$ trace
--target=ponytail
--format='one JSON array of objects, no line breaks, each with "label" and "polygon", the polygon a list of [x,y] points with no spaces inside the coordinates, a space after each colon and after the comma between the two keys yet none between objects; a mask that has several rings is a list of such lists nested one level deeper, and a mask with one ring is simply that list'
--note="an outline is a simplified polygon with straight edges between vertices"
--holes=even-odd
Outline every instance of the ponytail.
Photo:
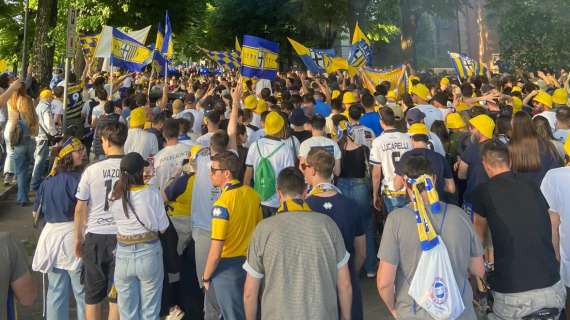
[{"label": "ponytail", "polygon": [[132,186],[145,184],[144,183],[142,172],[134,175],[129,174],[127,171],[122,171],[118,181],[115,182],[111,196],[112,201],[118,200],[122,200],[122,205],[125,216],[129,219],[129,208],[136,215],[134,208],[130,200],[130,189]]}]

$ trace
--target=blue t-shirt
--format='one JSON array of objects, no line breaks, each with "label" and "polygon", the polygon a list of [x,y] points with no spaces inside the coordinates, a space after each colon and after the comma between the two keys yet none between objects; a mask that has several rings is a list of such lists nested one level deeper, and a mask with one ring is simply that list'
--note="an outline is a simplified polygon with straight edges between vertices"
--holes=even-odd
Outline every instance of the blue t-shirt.
[{"label": "blue t-shirt", "polygon": [[465,202],[472,203],[469,199],[470,193],[479,185],[489,180],[489,178],[482,164],[482,159],[480,151],[480,143],[469,143],[464,151],[460,156],[461,160],[465,162],[469,166],[468,168],[466,188],[463,198]]},{"label": "blue t-shirt", "polygon": [[75,196],[80,179],[82,173],[76,172],[63,172],[47,178],[41,183],[36,196],[34,206],[34,211],[38,211],[41,202],[41,213],[48,223],[70,222],[74,220],[74,213],[77,200]]},{"label": "blue t-shirt", "polygon": [[327,197],[309,196],[306,201],[310,208],[315,211],[327,215],[333,219],[339,228],[343,237],[346,249],[353,258],[354,254],[354,238],[364,234],[364,218],[363,214],[364,210],[354,210],[358,205],[352,200],[340,194],[337,194],[331,197]]},{"label": "blue t-shirt", "polygon": [[326,103],[322,101],[316,101],[314,109],[316,114],[321,116],[323,117],[327,117],[330,115],[331,111],[331,106]]},{"label": "blue t-shirt", "polygon": [[367,127],[373,131],[376,137],[380,135],[383,131],[380,124],[380,115],[376,112],[365,112],[367,113],[363,114],[359,120],[359,123],[364,126]]},{"label": "blue t-shirt", "polygon": [[401,176],[403,176],[401,168],[401,164],[406,163],[406,159],[412,156],[421,156],[427,159],[430,163],[432,169],[436,177],[436,189],[441,200],[446,202],[447,198],[445,195],[444,186],[445,188],[445,179],[452,179],[453,177],[452,171],[450,165],[442,155],[432,150],[428,149],[421,148],[417,148],[411,150],[404,153],[399,162],[396,164],[395,173]]}]

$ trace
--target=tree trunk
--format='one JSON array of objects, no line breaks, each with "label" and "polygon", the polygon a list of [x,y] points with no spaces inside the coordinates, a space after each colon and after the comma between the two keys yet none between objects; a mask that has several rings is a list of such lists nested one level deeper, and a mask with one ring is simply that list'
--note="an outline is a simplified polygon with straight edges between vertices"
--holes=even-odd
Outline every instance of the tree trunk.
[{"label": "tree trunk", "polygon": [[39,0],[38,5],[38,9],[36,13],[36,24],[32,52],[32,60],[33,72],[41,87],[48,87],[51,79],[52,70],[55,46],[48,33],[55,28],[57,15],[57,0]]},{"label": "tree trunk", "polygon": [[401,35],[400,39],[403,62],[406,63],[410,63],[415,66],[415,54],[414,56],[417,24],[417,17],[416,13],[412,12],[411,7],[410,0],[400,0],[401,25],[400,27]]}]

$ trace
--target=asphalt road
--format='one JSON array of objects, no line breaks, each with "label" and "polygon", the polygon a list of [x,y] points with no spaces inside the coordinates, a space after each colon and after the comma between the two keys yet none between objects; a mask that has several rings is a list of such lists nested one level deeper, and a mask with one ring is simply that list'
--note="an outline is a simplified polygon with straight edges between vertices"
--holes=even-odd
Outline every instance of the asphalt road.
[{"label": "asphalt road", "polygon": [[[22,242],[29,256],[30,264],[39,233],[33,228],[31,215],[32,207],[27,207],[23,208],[15,204],[15,195],[10,195],[6,200],[0,201],[0,231],[5,231],[12,232],[18,240]],[[364,318],[367,320],[389,319],[391,318],[384,304],[380,299],[376,289],[375,279],[366,279],[362,278],[360,284],[363,292],[364,306]],[[42,301],[40,295],[34,305],[30,307],[19,306],[19,311],[20,319],[31,320],[41,319],[42,311]],[[40,273],[34,273],[34,277],[39,288],[41,288],[42,279]],[[69,319],[75,319],[74,311],[72,311]]]}]

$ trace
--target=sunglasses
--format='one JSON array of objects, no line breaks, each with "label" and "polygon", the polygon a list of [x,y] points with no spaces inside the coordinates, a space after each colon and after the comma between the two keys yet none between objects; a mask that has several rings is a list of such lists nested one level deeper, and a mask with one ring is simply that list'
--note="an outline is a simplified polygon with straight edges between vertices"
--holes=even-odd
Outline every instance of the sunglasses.
[{"label": "sunglasses", "polygon": [[210,170],[211,168],[211,173],[214,173],[218,171],[224,171],[229,169],[223,168],[215,168],[211,167]]}]

